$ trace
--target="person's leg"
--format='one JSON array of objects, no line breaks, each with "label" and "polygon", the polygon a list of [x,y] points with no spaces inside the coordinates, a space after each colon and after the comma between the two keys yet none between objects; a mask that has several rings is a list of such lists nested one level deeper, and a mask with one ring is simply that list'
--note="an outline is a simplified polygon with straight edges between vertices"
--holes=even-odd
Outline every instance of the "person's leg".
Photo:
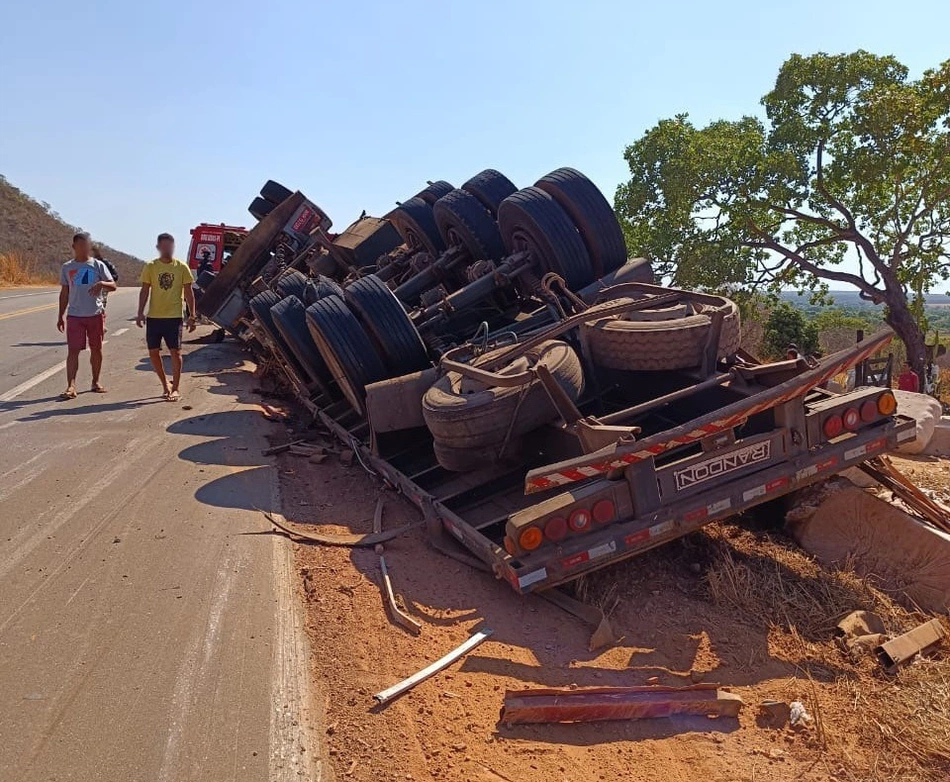
[{"label": "person's leg", "polygon": [[163,396],[167,397],[169,390],[167,379],[165,374],[160,351],[162,338],[161,325],[158,319],[146,318],[146,340],[151,364],[163,387]]},{"label": "person's leg", "polygon": [[171,390],[176,393],[179,389],[181,375],[183,362],[180,349],[173,349],[170,351],[172,360],[173,376]]},{"label": "person's leg", "polygon": [[160,349],[149,349],[149,356],[152,366],[162,385],[163,389],[163,395],[167,396],[169,392],[169,387],[165,373]]},{"label": "person's leg", "polygon": [[66,370],[67,376],[67,388],[63,393],[63,397],[72,398],[76,397],[75,385],[79,363],[79,353],[86,348],[86,332],[80,319],[67,315],[66,324],[67,348]]},{"label": "person's leg", "polygon": [[92,374],[92,391],[99,393],[104,393],[105,389],[100,383],[100,376],[103,358],[102,347],[105,330],[104,325],[104,315],[87,319],[87,333],[90,351],[90,359]]},{"label": "person's leg", "polygon": [[182,367],[182,359],[180,347],[181,343],[183,322],[181,318],[169,323],[165,339],[170,351],[172,360],[173,376],[171,388],[169,395],[169,401],[177,401],[180,396],[179,389]]}]

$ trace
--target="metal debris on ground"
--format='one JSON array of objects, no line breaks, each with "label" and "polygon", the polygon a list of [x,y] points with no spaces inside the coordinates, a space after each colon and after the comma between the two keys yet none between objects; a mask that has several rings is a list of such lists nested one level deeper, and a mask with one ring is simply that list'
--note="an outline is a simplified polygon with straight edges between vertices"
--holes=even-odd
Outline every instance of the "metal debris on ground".
[{"label": "metal debris on ground", "polygon": [[658,718],[681,715],[737,717],[744,704],[740,696],[720,689],[716,684],[702,684],[685,687],[647,686],[570,689],[538,689],[506,692],[500,722],[507,725],[537,723],[564,723]]},{"label": "metal debris on ground", "polygon": [[858,465],[860,469],[876,480],[908,506],[912,512],[921,517],[937,528],[944,532],[950,533],[950,513],[929,497],[896,468],[887,456],[881,456]]},{"label": "metal debris on ground", "polygon": [[260,511],[270,523],[286,534],[299,542],[304,541],[318,543],[325,545],[348,547],[373,547],[378,544],[398,537],[424,524],[424,520],[415,521],[398,528],[375,534],[335,534],[306,531],[296,529],[276,519],[274,515],[264,511]]},{"label": "metal debris on ground", "polygon": [[[422,624],[406,613],[398,606],[384,555],[384,548],[382,543],[376,543],[374,549],[379,556],[382,579],[382,590],[394,621],[414,634],[421,632]],[[373,534],[378,535],[382,533],[382,519],[384,507],[383,497],[379,497],[374,511],[373,528]]]},{"label": "metal debris on ground", "polygon": [[933,619],[897,637],[880,645],[876,650],[877,656],[887,670],[893,671],[934,647],[946,636],[946,630],[942,622],[938,619]]},{"label": "metal debris on ground", "polygon": [[278,454],[288,450],[294,446],[306,442],[306,439],[298,439],[285,443],[270,447],[262,451],[262,455],[267,456]]},{"label": "metal debris on ground", "polygon": [[474,634],[462,644],[438,660],[399,683],[374,695],[373,698],[380,704],[385,704],[398,697],[452,664],[485,641],[493,634],[493,630],[487,628]]}]

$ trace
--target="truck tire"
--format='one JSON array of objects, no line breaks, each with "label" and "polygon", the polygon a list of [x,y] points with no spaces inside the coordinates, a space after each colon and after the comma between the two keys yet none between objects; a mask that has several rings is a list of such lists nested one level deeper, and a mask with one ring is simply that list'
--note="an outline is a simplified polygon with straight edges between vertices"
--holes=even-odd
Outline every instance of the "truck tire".
[{"label": "truck tire", "polygon": [[716,310],[724,312],[717,355],[720,358],[734,354],[739,347],[741,335],[739,310],[735,303],[722,297],[720,305],[698,305],[681,312],[674,308],[652,312],[632,313],[625,317],[613,316],[598,319],[582,325],[581,332],[590,349],[591,359],[596,366],[620,370],[653,371],[680,369],[695,367],[701,364],[711,322],[709,315]]},{"label": "truck tire", "polygon": [[504,257],[505,250],[496,221],[477,198],[464,190],[452,190],[433,205],[433,213],[439,231],[447,246],[462,246],[474,260],[498,260]]},{"label": "truck tire", "polygon": [[281,203],[293,194],[291,190],[277,182],[273,180],[268,180],[260,190],[261,197],[275,206]]},{"label": "truck tire", "polygon": [[333,279],[321,274],[310,280],[308,285],[305,290],[304,303],[308,306],[323,298],[332,295],[336,295],[343,299],[344,293],[343,288]]},{"label": "truck tire", "polygon": [[443,180],[433,182],[429,183],[427,187],[416,194],[412,198],[420,198],[428,204],[432,205],[438,200],[454,189],[453,185]]},{"label": "truck tire", "polygon": [[372,274],[358,279],[345,288],[344,301],[360,322],[382,358],[389,372],[388,376],[400,376],[423,370],[431,365],[426,348],[403,306],[388,286]]},{"label": "truck tire", "polygon": [[248,210],[253,217],[258,221],[262,220],[275,208],[274,204],[260,197],[256,197],[251,203],[248,208]]},{"label": "truck tire", "polygon": [[302,302],[305,296],[305,291],[309,281],[307,276],[295,269],[287,269],[277,278],[275,287],[282,297],[294,296]]},{"label": "truck tire", "polygon": [[436,257],[446,248],[439,232],[432,211],[432,206],[420,197],[415,197],[403,203],[389,214],[389,218],[405,243],[411,248],[428,252],[431,256]]},{"label": "truck tire", "polygon": [[498,215],[499,226],[506,249],[511,254],[521,251],[529,251],[543,272],[554,272],[563,277],[570,289],[577,290],[592,282],[594,277],[589,256],[579,233],[568,215],[549,194],[535,187],[529,187],[518,191],[505,199],[500,205]]},{"label": "truck tire", "polygon": [[305,371],[308,378],[325,388],[327,383],[332,380],[332,376],[317,347],[308,329],[306,317],[306,307],[300,299],[292,294],[272,306],[270,313],[275,326]]},{"label": "truck tire", "polygon": [[494,445],[490,447],[460,448],[446,445],[437,441],[433,441],[433,451],[440,466],[447,470],[455,472],[466,472],[475,471],[488,465],[492,465],[501,461],[519,464],[522,460],[523,440],[519,438],[511,438],[504,451],[499,459],[500,445]]},{"label": "truck tire", "polygon": [[550,195],[569,215],[580,233],[589,255],[597,279],[621,266],[627,261],[627,252],[622,230],[613,209],[596,185],[582,173],[572,168],[564,167],[553,171],[536,182],[536,186]]},{"label": "truck tire", "polygon": [[280,352],[282,358],[290,364],[301,376],[306,377],[306,372],[280,331],[276,327],[271,310],[282,299],[279,294],[270,290],[266,290],[249,299],[248,305],[256,320],[273,341]]},{"label": "truck tire", "polygon": [[496,170],[492,169],[486,169],[477,174],[463,184],[461,189],[475,196],[490,213],[493,217],[497,217],[499,206],[504,199],[517,191],[517,187],[505,176]]},{"label": "truck tire", "polygon": [[[438,445],[453,449],[494,449],[496,456],[509,432],[513,440],[557,418],[557,412],[540,382],[536,380],[519,387],[468,387],[459,373],[449,372],[434,384],[423,397],[423,414],[426,424]],[[526,352],[524,359],[512,364],[512,371],[543,362],[571,398],[577,400],[583,388],[583,374],[580,361],[569,344],[556,340],[549,340]],[[497,353],[493,351],[486,354],[477,365]]]},{"label": "truck tire", "polygon": [[331,294],[307,308],[306,315],[308,328],[319,351],[344,396],[358,414],[365,415],[365,385],[386,378],[386,369],[370,339],[364,331],[355,315],[350,311],[340,297]]}]

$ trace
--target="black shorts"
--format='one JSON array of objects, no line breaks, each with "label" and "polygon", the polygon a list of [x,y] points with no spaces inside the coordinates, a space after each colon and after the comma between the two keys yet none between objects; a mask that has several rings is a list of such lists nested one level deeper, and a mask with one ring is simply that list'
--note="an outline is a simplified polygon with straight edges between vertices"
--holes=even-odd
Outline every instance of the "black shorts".
[{"label": "black shorts", "polygon": [[163,340],[168,348],[172,350],[180,350],[183,328],[183,318],[154,318],[148,317],[146,321],[146,339],[148,350],[160,349]]}]

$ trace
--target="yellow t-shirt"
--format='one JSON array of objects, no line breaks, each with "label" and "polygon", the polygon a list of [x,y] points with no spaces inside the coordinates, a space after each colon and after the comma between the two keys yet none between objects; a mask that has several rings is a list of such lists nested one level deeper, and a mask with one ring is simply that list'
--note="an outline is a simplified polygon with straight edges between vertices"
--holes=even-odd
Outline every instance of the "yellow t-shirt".
[{"label": "yellow t-shirt", "polygon": [[195,282],[192,272],[187,264],[177,259],[173,259],[167,263],[158,258],[144,265],[140,280],[144,284],[150,285],[150,292],[148,310],[148,318],[183,318],[183,288],[185,284]]}]

